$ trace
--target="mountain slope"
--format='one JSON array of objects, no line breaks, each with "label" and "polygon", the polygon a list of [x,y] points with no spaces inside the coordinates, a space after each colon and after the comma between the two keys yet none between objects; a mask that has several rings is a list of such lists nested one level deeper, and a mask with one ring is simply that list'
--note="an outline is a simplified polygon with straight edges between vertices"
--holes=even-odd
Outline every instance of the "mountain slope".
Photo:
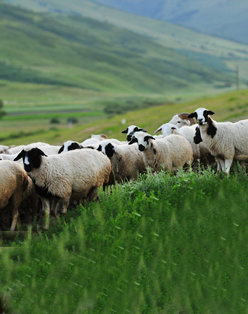
[{"label": "mountain slope", "polygon": [[[183,27],[170,23],[128,13],[88,0],[70,0],[70,3],[66,0],[46,0],[42,1],[36,0],[9,0],[8,2],[22,6],[28,7],[35,11],[56,13],[59,20],[64,14],[74,14],[74,16],[80,16],[89,17],[95,20],[111,23],[113,25],[136,33],[148,37],[160,45],[166,48],[170,48],[177,52],[193,59],[205,66],[218,70],[225,71],[229,76],[230,74],[234,77],[238,66],[239,69],[240,86],[247,87],[248,79],[248,46],[227,40],[197,32],[191,29]],[[155,1],[137,0],[132,2],[133,4],[138,3],[144,3],[148,6],[138,6],[141,8],[148,8],[150,11],[152,6],[160,1]],[[170,11],[174,8],[174,1],[166,2],[171,5]],[[122,0],[117,0],[116,5],[122,3]],[[204,1],[205,5],[210,2]],[[187,1],[191,4],[191,0]],[[203,1],[198,2],[203,4]]]},{"label": "mountain slope", "polygon": [[[134,92],[150,92],[163,93],[168,89],[184,88],[193,84],[212,84],[221,83],[228,84],[232,83],[232,78],[225,74],[203,66],[199,63],[160,45],[149,38],[114,26],[106,22],[102,22],[78,16],[65,16],[58,15],[57,18],[0,3],[0,67],[5,70],[0,73],[0,79],[14,81],[55,84],[78,87],[91,90]],[[12,75],[8,73],[17,73]]]},{"label": "mountain slope", "polygon": [[248,2],[241,0],[210,0],[206,1],[190,0],[155,0],[151,1],[147,0],[93,0],[95,2],[107,5],[127,12],[162,20],[168,21],[180,25],[192,28],[205,33],[248,44],[248,39],[247,35],[248,23],[247,15],[248,11]]}]

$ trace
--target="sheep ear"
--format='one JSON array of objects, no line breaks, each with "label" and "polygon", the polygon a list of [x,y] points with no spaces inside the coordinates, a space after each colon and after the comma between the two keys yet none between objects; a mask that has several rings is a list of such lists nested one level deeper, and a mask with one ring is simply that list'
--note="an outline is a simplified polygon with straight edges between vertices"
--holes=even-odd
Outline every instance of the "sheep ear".
[{"label": "sheep ear", "polygon": [[139,129],[135,131],[140,131],[147,132],[147,129],[139,128],[137,128]]},{"label": "sheep ear", "polygon": [[121,132],[122,133],[127,133],[128,131],[128,127],[127,129]]},{"label": "sheep ear", "polygon": [[195,117],[196,119],[196,112],[194,112],[190,114],[189,113],[188,118],[194,118]]},{"label": "sheep ear", "polygon": [[14,161],[16,161],[24,157],[26,152],[23,150],[15,157]]},{"label": "sheep ear", "polygon": [[130,145],[135,143],[139,141],[135,138],[134,138],[127,144]]},{"label": "sheep ear", "polygon": [[37,148],[36,149],[36,153],[42,156],[48,157],[47,156],[41,149]]},{"label": "sheep ear", "polygon": [[162,131],[162,127],[160,127],[153,133],[155,134]]},{"label": "sheep ear", "polygon": [[61,146],[58,152],[58,154],[62,153],[64,148],[64,144],[62,147]]},{"label": "sheep ear", "polygon": [[212,115],[215,114],[213,111],[209,111],[208,109],[207,113],[208,115]]},{"label": "sheep ear", "polygon": [[148,142],[149,139],[151,139],[155,140],[155,138],[149,135],[147,136],[145,136],[144,140]]}]

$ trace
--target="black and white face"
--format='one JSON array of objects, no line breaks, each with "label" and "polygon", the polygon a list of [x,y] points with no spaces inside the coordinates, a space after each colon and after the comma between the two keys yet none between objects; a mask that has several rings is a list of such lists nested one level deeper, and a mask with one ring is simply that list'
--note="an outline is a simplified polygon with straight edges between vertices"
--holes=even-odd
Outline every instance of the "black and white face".
[{"label": "black and white face", "polygon": [[23,158],[24,168],[26,172],[30,172],[34,169],[32,168],[39,168],[41,164],[42,161],[41,156],[47,156],[43,151],[38,148],[34,148],[28,151],[22,150],[17,156],[14,160],[15,161],[19,160],[19,159]]},{"label": "black and white face", "polygon": [[192,118],[194,118],[195,117],[197,121],[198,125],[206,125],[208,122],[208,117],[209,115],[213,115],[215,113],[211,111],[210,111],[205,108],[199,108],[193,113],[192,113],[187,117]]},{"label": "black and white face", "polygon": [[129,126],[126,130],[122,131],[122,133],[127,133],[126,139],[128,140],[126,141],[131,141],[132,139],[132,137],[136,131],[137,132],[141,131],[143,132],[147,132],[147,130],[145,129],[139,128],[138,126],[133,125]]},{"label": "black and white face", "polygon": [[98,148],[96,149],[99,151],[100,151],[108,157],[111,158],[115,152],[115,148],[114,147],[110,142],[105,142],[104,140],[104,143],[99,144]]},{"label": "black and white face", "polygon": [[65,142],[61,147],[58,152],[59,154],[63,152],[67,152],[71,150],[79,149],[81,148],[79,144],[80,143],[78,143],[74,141],[69,140]]},{"label": "black and white face", "polygon": [[132,136],[132,140],[129,142],[129,146],[130,145],[134,143],[137,143],[138,145],[138,147],[141,152],[148,148],[150,143],[151,138],[152,139],[155,140],[155,138],[148,134],[144,132],[137,132]]}]

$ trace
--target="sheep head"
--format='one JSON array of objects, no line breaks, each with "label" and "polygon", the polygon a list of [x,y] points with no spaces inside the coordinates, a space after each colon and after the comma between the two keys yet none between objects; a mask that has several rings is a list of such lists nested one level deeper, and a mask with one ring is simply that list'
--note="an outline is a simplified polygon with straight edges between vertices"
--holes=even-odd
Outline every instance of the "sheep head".
[{"label": "sheep head", "polygon": [[71,150],[80,149],[82,148],[82,145],[81,145],[77,142],[69,140],[65,142],[61,147],[58,152],[59,154],[63,152],[66,152]]},{"label": "sheep head", "polygon": [[205,109],[207,108],[199,108],[189,115],[188,118],[196,118],[198,125],[205,125],[208,123],[209,117],[207,116],[215,114],[213,113],[215,112]]},{"label": "sheep head", "polygon": [[126,133],[127,135],[126,137],[127,141],[131,141],[132,139],[132,135],[136,132],[141,132],[139,131],[146,132],[147,132],[147,130],[142,128],[139,128],[139,127],[135,125],[132,125],[130,126],[125,130],[120,133]]},{"label": "sheep head", "polygon": [[25,171],[30,172],[31,172],[33,168],[39,168],[41,164],[41,156],[47,156],[43,151],[36,147],[37,148],[32,148],[32,149],[28,151],[22,150],[17,156],[14,160],[15,161],[19,160],[19,159],[23,158],[24,167]]},{"label": "sheep head", "polygon": [[149,147],[150,143],[150,140],[155,140],[155,138],[151,136],[151,135],[144,132],[138,132],[133,135],[131,140],[128,144],[130,145],[134,143],[137,143],[140,151],[144,151],[145,149]]}]

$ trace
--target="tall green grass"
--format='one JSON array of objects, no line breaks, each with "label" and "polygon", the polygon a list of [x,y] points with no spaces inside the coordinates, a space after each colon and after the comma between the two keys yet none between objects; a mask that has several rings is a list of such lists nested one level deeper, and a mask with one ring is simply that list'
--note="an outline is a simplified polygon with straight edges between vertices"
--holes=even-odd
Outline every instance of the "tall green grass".
[{"label": "tall green grass", "polygon": [[29,238],[23,243],[17,240],[12,245],[17,247],[16,251],[2,250],[0,261],[0,289],[9,299],[9,303],[15,313],[147,313],[238,313],[242,314],[248,312],[247,259],[247,241],[248,231],[246,222],[248,217],[247,175],[242,173],[238,166],[234,166],[230,177],[221,177],[210,170],[204,170],[202,174],[178,172],[177,176],[171,176],[164,172],[142,176],[138,181],[117,186],[109,195],[101,193],[99,202],[78,207],[70,212],[57,223],[52,221],[51,229],[39,237]]}]

